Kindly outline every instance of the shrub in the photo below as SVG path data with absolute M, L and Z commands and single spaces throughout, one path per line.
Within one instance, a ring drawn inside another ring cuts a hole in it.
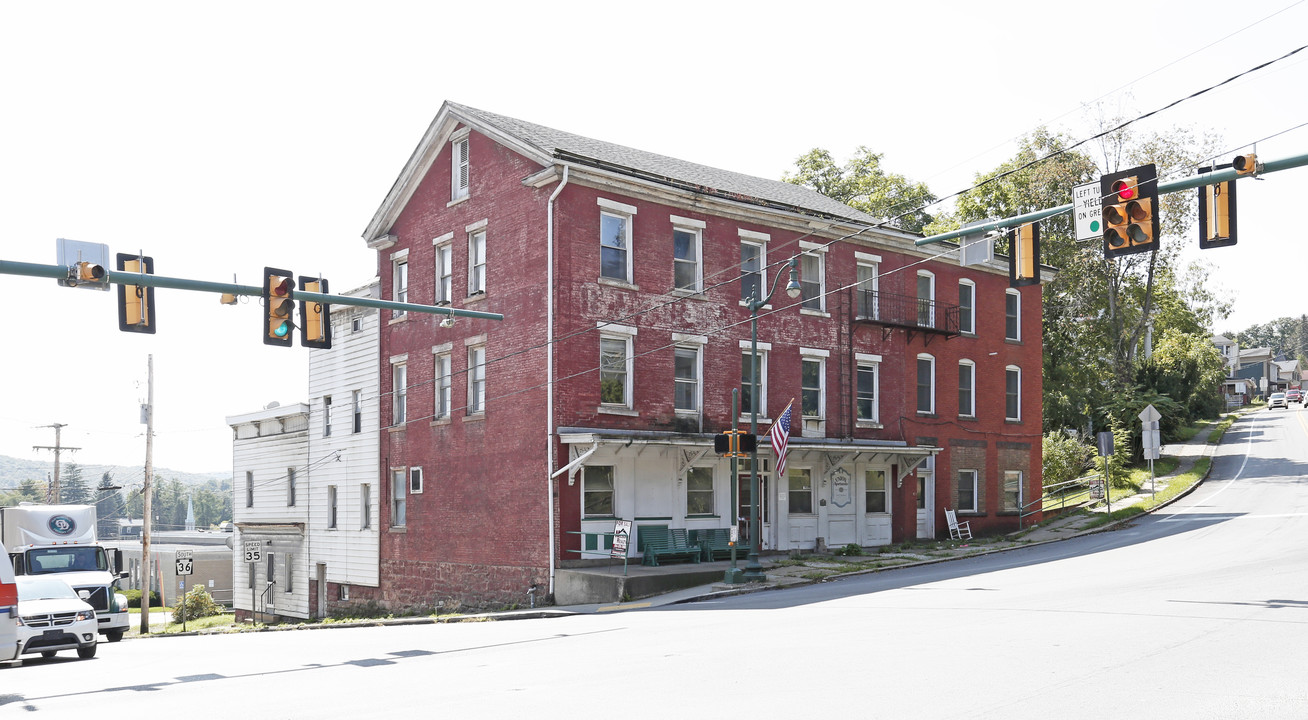
M 1046 434 L 1042 440 L 1043 466 L 1043 485 L 1049 486 L 1079 478 L 1090 466 L 1090 461 L 1096 454 L 1096 448 L 1082 441 L 1071 431 L 1054 430 Z
M 142 591 L 138 589 L 127 589 L 121 592 L 127 599 L 129 608 L 141 608 L 141 597 Z M 154 591 L 150 591 L 150 607 L 157 607 L 162 603 L 159 594 Z
M 173 622 L 179 622 L 184 618 L 189 620 L 221 614 L 224 610 L 222 606 L 216 603 L 203 585 L 197 585 L 180 598 L 172 608 Z
M 834 551 L 832 555 L 843 556 L 862 556 L 864 553 L 863 548 L 859 545 L 855 543 L 852 543 Z

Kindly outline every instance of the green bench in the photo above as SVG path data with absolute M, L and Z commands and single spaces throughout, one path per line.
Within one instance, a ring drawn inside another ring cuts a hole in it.
M 690 542 L 700 546 L 703 559 L 710 561 L 721 559 L 727 559 L 731 558 L 730 528 L 712 528 L 692 531 Z M 738 543 L 736 549 L 738 558 L 744 558 L 748 552 L 748 547 Z
M 643 565 L 658 566 L 660 560 L 675 559 L 684 559 L 697 563 L 701 561 L 701 547 L 690 542 L 685 528 L 670 529 L 666 526 L 658 525 L 654 526 L 639 526 L 638 537 L 643 549 Z

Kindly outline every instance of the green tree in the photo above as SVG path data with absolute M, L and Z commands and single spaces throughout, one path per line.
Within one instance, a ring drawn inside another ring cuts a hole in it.
M 898 228 L 912 232 L 920 232 L 933 219 L 923 208 L 937 199 L 923 183 L 915 183 L 901 175 L 887 172 L 881 166 L 882 154 L 875 153 L 865 146 L 860 146 L 845 166 L 838 166 L 829 151 L 817 147 L 796 159 L 796 172 L 783 174 L 782 181 L 806 187 L 881 219 L 889 220 Z
M 60 503 L 82 505 L 91 503 L 92 497 L 91 492 L 83 477 L 82 469 L 79 464 L 70 462 L 62 469 L 60 485 Z
M 126 507 L 118 487 L 114 485 L 111 471 L 105 471 L 96 489 L 95 502 L 97 509 L 97 520 L 99 536 L 103 538 L 117 537 L 117 520 L 125 517 Z

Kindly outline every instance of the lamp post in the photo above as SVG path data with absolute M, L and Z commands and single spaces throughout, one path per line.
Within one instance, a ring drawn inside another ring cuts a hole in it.
M 743 578 L 746 582 L 763 582 L 766 578 L 759 561 L 759 554 L 761 550 L 760 484 L 756 443 L 751 455 L 750 546 Z M 750 434 L 757 437 L 760 400 L 758 376 L 757 335 L 758 311 L 767 305 L 777 288 L 782 273 L 777 273 L 769 293 L 761 299 L 752 296 L 747 305 L 751 313 L 750 403 L 751 417 Z M 802 292 L 798 279 L 798 256 L 792 256 L 788 262 L 789 278 L 786 293 L 792 299 L 798 298 Z M 754 294 L 761 290 L 761 282 Z

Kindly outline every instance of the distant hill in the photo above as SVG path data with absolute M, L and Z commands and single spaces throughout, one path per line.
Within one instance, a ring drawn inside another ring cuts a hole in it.
M 31 479 L 44 482 L 53 469 L 53 462 L 22 459 L 0 455 L 0 489 L 17 488 L 24 479 Z M 108 471 L 112 472 L 114 480 L 119 485 L 140 480 L 143 474 L 143 465 L 128 466 L 89 464 L 76 463 L 81 467 L 84 481 L 92 487 L 99 483 L 104 472 Z M 185 485 L 200 485 L 212 480 L 230 479 L 230 473 L 219 472 L 211 473 L 191 473 L 156 467 L 155 474 L 167 480 L 175 479 Z M 63 463 L 60 468 L 66 468 L 68 463 Z

